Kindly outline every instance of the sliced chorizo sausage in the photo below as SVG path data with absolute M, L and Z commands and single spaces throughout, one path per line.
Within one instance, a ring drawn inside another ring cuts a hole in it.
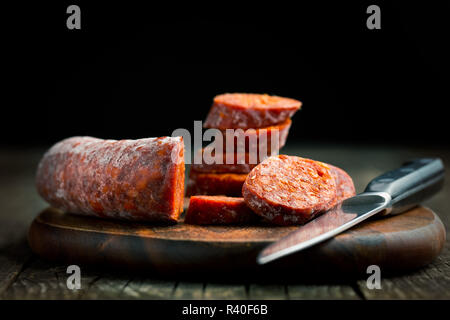
M 242 187 L 248 174 L 222 173 L 207 173 L 197 172 L 191 169 L 187 185 L 186 196 L 199 195 L 222 195 L 234 197 L 242 197 Z
M 244 224 L 256 221 L 258 220 L 258 216 L 246 205 L 244 199 L 240 197 L 212 196 L 192 196 L 190 199 L 189 206 L 185 218 L 185 223 L 193 224 L 210 225 Z
M 336 195 L 329 205 L 330 208 L 341 202 L 346 199 L 352 197 L 356 195 L 354 184 L 352 178 L 343 170 L 339 168 L 332 165 L 328 164 L 331 170 L 331 173 L 335 181 L 336 187 Z M 275 214 L 272 218 L 270 222 L 273 224 L 282 225 L 289 225 L 300 224 L 304 223 L 302 217 L 297 215 L 287 214 Z
M 41 160 L 37 170 L 36 183 L 39 194 L 54 207 L 72 213 L 108 218 L 148 221 L 157 221 L 172 222 L 176 221 L 183 209 L 184 177 L 184 145 L 181 137 L 167 137 L 132 140 L 105 140 L 89 137 L 72 137 L 57 143 L 47 151 Z
M 336 184 L 331 172 L 330 168 L 327 164 L 317 161 L 294 156 L 280 155 L 273 156 L 265 160 L 253 169 L 248 175 L 242 189 L 244 199 L 247 205 L 256 213 L 262 216 L 267 220 L 277 224 L 279 217 L 285 217 L 295 216 L 295 223 L 304 223 L 310 220 L 318 214 L 327 210 L 331 207 L 336 196 Z
M 214 98 L 213 104 L 206 119 L 204 126 L 207 128 L 225 129 L 230 128 L 255 128 L 266 127 L 281 123 L 292 117 L 301 106 L 301 102 L 297 100 L 293 99 L 276 96 L 272 96 L 264 94 L 232 93 L 220 94 Z
M 288 119 L 282 123 L 260 128 L 238 129 L 234 129 L 222 130 L 223 136 L 223 149 L 229 152 L 235 151 L 246 152 L 265 152 L 266 155 L 271 155 L 272 151 L 277 151 L 282 148 L 285 144 L 288 136 L 292 121 Z
M 339 203 L 348 198 L 352 197 L 356 195 L 355 187 L 352 179 L 349 174 L 342 169 L 335 166 L 329 164 L 330 169 L 331 167 L 331 172 L 335 180 L 336 186 L 336 203 Z
M 202 172 L 231 173 L 249 173 L 251 169 L 263 160 L 276 152 L 283 147 L 286 142 L 291 122 L 290 118 L 281 124 L 263 128 L 242 130 L 244 129 L 230 129 L 231 131 L 222 130 L 222 144 L 217 147 L 217 140 L 206 147 L 198 151 L 198 156 L 194 158 L 200 163 L 193 163 L 192 167 L 195 171 Z M 217 153 L 221 152 L 221 155 Z
M 260 162 L 257 154 L 255 154 L 253 158 L 249 153 L 223 153 L 216 157 L 216 150 L 207 146 L 199 151 L 199 155 L 200 163 L 193 163 L 190 168 L 196 172 L 211 173 L 243 173 L 247 174 Z

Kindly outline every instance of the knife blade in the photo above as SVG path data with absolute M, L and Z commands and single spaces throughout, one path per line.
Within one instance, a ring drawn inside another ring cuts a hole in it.
M 367 186 L 364 192 L 345 200 L 330 210 L 274 243 L 270 244 L 260 252 L 257 258 L 258 264 L 265 264 L 283 257 L 305 249 L 327 240 L 377 214 L 388 215 L 400 214 L 415 206 L 436 193 L 442 188 L 444 180 L 444 166 L 440 158 L 422 158 L 405 163 L 402 167 L 388 172 L 372 180 Z

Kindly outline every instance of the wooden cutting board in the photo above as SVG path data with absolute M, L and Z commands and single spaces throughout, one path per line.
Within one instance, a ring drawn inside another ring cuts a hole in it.
M 277 227 L 261 225 L 244 226 L 197 226 L 180 223 L 173 225 L 157 225 L 112 221 L 67 214 L 52 208 L 45 210 L 34 219 L 29 231 L 29 243 L 35 253 L 47 259 L 78 265 L 92 264 L 129 270 L 142 269 L 148 272 L 171 274 L 215 274 L 224 277 L 248 274 L 255 275 L 304 275 L 365 274 L 367 267 L 374 264 L 379 266 L 384 273 L 401 272 L 423 266 L 431 262 L 440 252 L 445 242 L 445 229 L 439 217 L 429 209 L 424 207 L 419 207 L 400 215 L 367 221 L 330 240 L 312 248 L 262 267 L 257 265 L 255 261 L 256 256 L 263 247 L 296 229 L 296 227 Z

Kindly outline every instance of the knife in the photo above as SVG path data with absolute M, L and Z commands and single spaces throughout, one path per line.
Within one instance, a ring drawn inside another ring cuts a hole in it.
M 444 180 L 444 166 L 440 158 L 422 158 L 409 161 L 399 168 L 381 175 L 371 181 L 367 186 L 364 192 L 345 200 L 330 210 L 291 233 L 266 247 L 259 254 L 256 261 L 260 264 L 264 264 L 310 247 L 333 237 L 367 219 L 375 215 L 393 215 L 403 213 L 436 193 L 442 188 Z

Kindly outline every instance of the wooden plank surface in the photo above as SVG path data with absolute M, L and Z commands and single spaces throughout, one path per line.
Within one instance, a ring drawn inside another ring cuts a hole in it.
M 171 299 L 173 295 L 176 286 L 176 282 L 174 281 L 156 279 L 138 278 L 130 281 L 125 287 L 123 291 L 121 298 L 132 299 Z
M 46 262 L 32 255 L 25 241 L 27 228 L 37 212 L 47 206 L 36 193 L 34 187 L 34 172 L 38 161 L 44 150 L 19 151 L 15 150 L 0 150 L 0 299 L 91 299 L 95 298 L 116 299 L 308 299 L 450 299 L 450 244 L 448 239 L 442 254 L 430 265 L 415 272 L 391 277 L 385 276 L 382 271 L 381 290 L 368 290 L 365 279 L 338 284 L 322 283 L 235 283 L 205 282 L 158 278 L 151 275 L 136 275 L 125 272 L 119 273 L 94 270 L 82 267 L 82 289 L 75 291 L 67 289 L 67 266 Z M 332 163 L 346 169 L 354 178 L 357 191 L 361 191 L 369 180 L 379 174 L 397 166 L 406 159 L 423 156 L 441 156 L 447 168 L 450 168 L 450 150 L 422 148 L 343 146 L 336 145 L 320 146 L 308 145 L 295 147 L 289 145 L 283 149 L 283 153 L 300 155 Z M 424 204 L 437 211 L 449 232 L 450 218 L 449 183 L 446 183 L 444 191 Z M 447 169 L 446 177 L 449 182 L 450 173 Z
M 195 300 L 199 299 L 203 299 L 203 295 L 204 291 L 205 283 L 199 282 L 179 282 L 176 287 L 174 291 L 173 298 L 175 299 L 190 300 L 195 299 Z
M 15 282 L 22 271 L 27 268 L 32 259 L 32 253 L 27 244 L 24 238 L 15 244 L 10 245 L 0 250 L 0 298 L 4 297 L 6 290 Z
M 436 260 L 426 267 L 418 271 L 409 274 L 392 277 L 381 277 L 381 289 L 368 289 L 365 280 L 358 281 L 358 285 L 359 289 L 363 294 L 366 299 L 450 299 L 450 242 L 448 239 L 444 251 Z
M 217 283 L 216 283 L 208 283 L 205 285 L 203 298 L 206 299 L 227 300 L 248 299 L 248 295 L 246 285 L 242 284 Z
M 79 290 L 69 290 L 66 285 L 66 266 L 56 266 L 35 258 L 28 266 L 27 268 L 20 273 L 15 281 L 8 288 L 4 293 L 4 298 L 9 299 L 77 299 L 83 291 Z M 82 279 L 82 286 L 86 288 L 86 279 Z
M 260 300 L 266 299 L 267 300 L 281 300 L 288 299 L 288 295 L 286 286 L 282 284 L 250 284 L 249 289 L 249 299 Z
M 343 299 L 354 300 L 361 299 L 361 298 L 351 285 L 346 284 L 338 285 L 328 285 L 320 284 L 310 285 L 304 284 L 306 285 L 287 285 L 287 292 L 289 299 L 294 300 L 318 300 L 322 299 L 329 300 L 339 300 Z

